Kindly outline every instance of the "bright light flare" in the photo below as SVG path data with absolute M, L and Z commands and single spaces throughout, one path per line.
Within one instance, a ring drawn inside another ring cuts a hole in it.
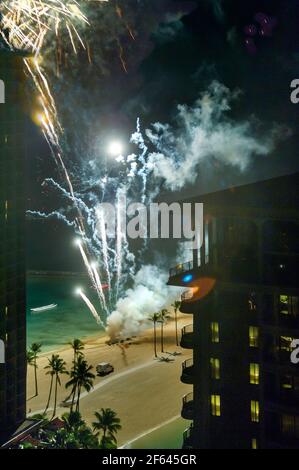
M 78 247 L 80 247 L 82 242 L 80 238 L 75 238 L 74 241 L 74 245 Z
M 108 147 L 108 153 L 112 156 L 116 157 L 120 156 L 123 152 L 123 146 L 121 142 L 118 141 L 114 141 L 110 143 Z

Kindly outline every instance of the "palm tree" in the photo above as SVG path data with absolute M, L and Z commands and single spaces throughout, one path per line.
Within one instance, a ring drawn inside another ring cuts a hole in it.
M 181 302 L 177 300 L 178 301 L 173 301 L 175 302 L 171 305 L 174 309 L 175 317 L 175 325 L 176 341 L 176 345 L 179 346 L 178 333 L 178 324 L 177 313 L 180 308 L 181 304 Z
M 149 320 L 153 322 L 154 330 L 154 350 L 155 356 L 157 359 L 157 336 L 156 327 L 158 320 L 159 322 L 160 317 L 160 313 L 156 312 L 158 313 L 154 313 L 151 317 L 150 315 Z
M 32 366 L 34 366 L 34 356 L 32 352 L 33 351 L 27 350 L 26 355 L 27 365 Z
M 159 321 L 161 324 L 161 351 L 163 354 L 164 350 L 164 326 L 168 318 L 171 318 L 167 309 L 162 309 L 160 313 L 160 316 Z
M 31 350 L 27 350 L 26 355 L 27 366 L 31 366 L 34 367 L 34 356 Z
M 60 375 L 64 374 L 68 374 L 65 367 L 66 365 L 65 361 L 57 355 L 52 354 L 52 358 L 48 359 L 48 365 L 44 369 L 49 369 L 46 374 L 51 375 L 51 380 L 49 394 L 47 403 L 46 408 L 44 413 L 46 413 L 48 409 L 52 393 L 54 379 L 55 377 L 55 383 L 54 402 L 54 406 L 52 418 L 53 419 L 56 413 L 57 401 L 57 395 L 58 385 L 61 385 Z
M 95 412 L 96 421 L 92 423 L 93 429 L 96 433 L 97 437 L 101 431 L 103 432 L 101 440 L 101 447 L 106 449 L 110 442 L 116 443 L 116 434 L 122 427 L 120 423 L 120 419 L 117 416 L 116 412 L 109 408 L 101 408 L 101 412 Z
M 53 354 L 50 360 L 48 357 L 48 365 L 44 367 L 46 368 L 44 369 L 49 369 L 46 373 L 46 375 L 51 375 L 51 379 L 49 393 L 47 402 L 44 414 L 46 414 L 49 407 L 49 405 L 52 393 L 53 383 L 55 372 L 54 373 L 55 363 L 55 357 Z
M 33 364 L 32 364 L 34 368 L 35 386 L 35 396 L 38 396 L 38 391 L 37 372 L 37 359 L 38 355 L 41 351 L 41 348 L 42 344 L 40 343 L 31 343 L 33 344 L 29 347 L 29 351 L 32 353 L 33 359 Z
M 90 365 L 89 366 L 87 362 L 82 356 L 78 356 L 77 360 L 74 364 L 73 368 L 70 373 L 71 380 L 67 382 L 66 387 L 67 388 L 71 386 L 73 391 L 73 394 L 71 408 L 72 412 L 75 400 L 76 392 L 77 392 L 76 412 L 79 412 L 79 408 L 80 398 L 82 388 L 84 388 L 88 393 L 93 386 L 93 382 L 96 376 L 90 371 L 94 368 Z
M 69 374 L 68 373 L 65 366 L 66 366 L 66 362 L 61 358 L 57 354 L 56 358 L 54 370 L 55 378 L 55 388 L 54 403 L 54 407 L 52 419 L 53 419 L 56 413 L 57 399 L 57 393 L 58 385 L 61 386 L 61 384 L 60 375 L 67 374 Z
M 67 436 L 72 436 L 73 442 L 77 443 L 77 448 L 94 449 L 99 448 L 99 444 L 98 439 L 93 433 L 91 429 L 87 426 L 85 422 L 82 418 L 80 412 L 70 412 L 62 415 L 62 419 L 65 425 L 65 431 Z
M 79 412 L 67 412 L 69 413 L 64 413 L 61 417 L 65 425 L 65 429 L 70 432 L 71 431 L 76 430 L 83 425 L 84 425 L 84 422 Z
M 75 363 L 79 356 L 83 356 L 84 344 L 80 339 L 74 339 L 74 340 L 68 343 L 70 345 L 74 352 L 73 361 L 73 363 Z M 73 394 L 74 392 L 73 388 L 70 393 L 64 400 L 64 402 L 67 402 Z
M 84 343 L 79 339 L 74 339 L 74 340 L 68 343 L 70 345 L 74 352 L 73 362 L 77 362 L 76 361 L 79 355 L 81 356 L 83 355 L 82 351 L 84 350 Z

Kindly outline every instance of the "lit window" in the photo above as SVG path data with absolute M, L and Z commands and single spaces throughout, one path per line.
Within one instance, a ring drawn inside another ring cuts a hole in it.
M 220 378 L 220 360 L 215 358 L 210 358 L 211 374 L 211 378 L 217 380 L 221 379 Z
M 299 315 L 299 298 L 294 296 L 280 295 L 280 311 L 281 315 L 288 316 L 293 316 L 295 317 Z
M 220 339 L 219 338 L 219 323 L 217 322 L 212 322 L 211 325 L 211 341 L 214 343 L 219 343 Z
M 217 416 L 217 417 L 221 416 L 221 400 L 219 395 L 211 395 L 211 412 L 212 416 Z
M 287 376 L 283 376 L 281 380 L 281 388 L 285 390 L 288 390 L 293 389 L 293 383 L 292 376 L 290 375 L 285 375 Z
M 259 402 L 257 401 L 252 400 L 251 403 L 251 421 L 254 422 L 258 423 L 259 421 Z
M 282 418 L 282 433 L 286 435 L 298 438 L 299 436 L 299 418 L 298 416 L 288 415 L 283 415 Z
M 259 364 L 255 363 L 251 363 L 250 366 L 250 384 L 258 385 L 259 383 Z
M 259 328 L 255 326 L 250 326 L 249 329 L 249 343 L 250 347 L 255 348 L 259 347 L 258 346 L 259 336 Z
M 281 336 L 280 339 L 280 351 L 290 352 L 290 354 L 293 350 L 291 346 L 291 344 L 294 338 L 285 336 Z
M 258 449 L 257 439 L 255 438 L 253 438 L 251 442 L 251 448 L 254 449 Z

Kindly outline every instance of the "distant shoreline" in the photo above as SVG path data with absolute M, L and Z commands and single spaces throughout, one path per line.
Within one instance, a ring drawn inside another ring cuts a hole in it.
M 34 270 L 28 270 L 25 275 L 33 277 L 35 276 L 38 277 L 67 277 L 82 278 L 86 278 L 88 277 L 86 273 L 82 272 L 78 272 L 60 271 L 54 271 Z

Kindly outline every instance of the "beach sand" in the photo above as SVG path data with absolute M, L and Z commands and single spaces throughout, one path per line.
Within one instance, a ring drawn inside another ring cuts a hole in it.
M 180 383 L 181 365 L 184 360 L 192 356 L 192 351 L 183 349 L 175 345 L 175 322 L 171 319 L 164 329 L 165 343 L 164 350 L 168 352 L 178 351 L 182 355 L 174 357 L 174 362 L 167 363 L 154 360 L 153 333 L 151 329 L 144 332 L 139 337 L 132 340 L 132 344 L 123 352 L 118 345 L 110 346 L 106 344 L 108 337 L 92 338 L 84 341 L 85 345 L 84 353 L 89 364 L 95 366 L 101 362 L 111 362 L 116 370 L 107 377 L 96 377 L 92 391 L 88 393 L 83 393 L 80 402 L 80 411 L 83 417 L 89 424 L 93 421 L 94 413 L 102 408 L 111 408 L 116 411 L 121 421 L 122 429 L 118 434 L 118 446 L 122 446 L 179 415 L 181 410 L 183 396 L 191 391 L 192 387 Z M 42 412 L 46 405 L 49 389 L 50 377 L 43 368 L 47 365 L 50 353 L 39 356 L 38 361 L 38 377 L 39 393 L 37 397 L 31 398 L 34 394 L 34 376 L 32 367 L 28 367 L 27 392 L 27 410 L 29 415 Z M 66 361 L 68 370 L 72 367 L 73 353 L 71 348 L 67 347 L 58 351 L 61 357 Z M 58 404 L 70 393 L 65 390 L 64 384 L 68 380 L 68 376 L 62 376 L 62 385 L 58 391 Z M 193 322 L 192 315 L 179 314 L 179 336 L 182 327 Z M 65 412 L 69 408 L 57 407 L 57 417 Z M 160 334 L 158 334 L 158 352 L 161 356 L 159 342 Z M 52 400 L 50 408 L 54 405 Z

